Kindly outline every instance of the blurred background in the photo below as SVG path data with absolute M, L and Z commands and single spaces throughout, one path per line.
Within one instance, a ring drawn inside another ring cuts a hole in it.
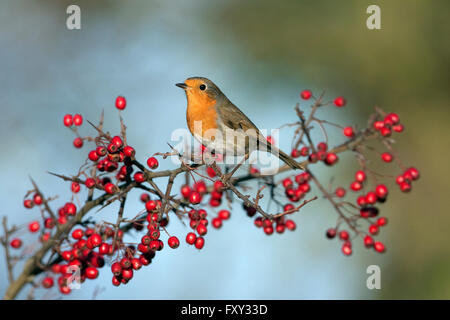
M 39 217 L 38 210 L 23 210 L 22 197 L 31 186 L 27 175 L 32 175 L 46 195 L 60 195 L 54 206 L 63 204 L 70 195 L 70 186 L 49 175 L 47 171 L 69 174 L 76 173 L 88 149 L 76 150 L 72 147 L 73 134 L 61 124 L 65 113 L 81 113 L 85 118 L 95 122 L 104 108 L 107 131 L 118 132 L 119 128 L 114 102 L 116 96 L 124 95 L 129 103 L 123 115 L 128 127 L 128 141 L 137 149 L 137 158 L 142 161 L 155 152 L 166 151 L 171 132 L 177 128 L 185 128 L 185 95 L 173 84 L 191 76 L 204 76 L 213 80 L 259 127 L 271 129 L 295 120 L 293 109 L 302 89 L 308 88 L 319 95 L 324 89 L 329 100 L 340 94 L 349 102 L 342 110 L 322 110 L 320 116 L 344 125 L 358 124 L 363 127 L 375 106 L 398 113 L 407 130 L 396 138 L 402 161 L 419 169 L 422 175 L 410 194 L 402 194 L 391 181 L 385 181 L 392 189 L 389 201 L 381 207 L 390 222 L 379 237 L 387 243 L 387 253 L 380 255 L 356 245 L 352 257 L 341 255 L 339 241 L 325 240 L 324 231 L 335 223 L 336 213 L 324 200 L 315 201 L 294 217 L 299 227 L 295 232 L 267 237 L 249 220 L 236 202 L 230 219 L 220 231 L 210 230 L 204 250 L 199 251 L 184 244 L 177 250 L 164 250 L 151 265 L 138 271 L 127 286 L 112 287 L 110 270 L 102 269 L 98 280 L 87 282 L 64 299 L 196 299 L 362 299 L 450 298 L 450 218 L 447 201 L 449 178 L 449 64 L 450 54 L 448 13 L 450 8 L 449 1 L 364 1 L 286 1 L 275 5 L 273 1 L 35 1 L 3 0 L 0 4 L 0 79 L 1 111 L 0 126 L 2 153 L 0 172 L 3 182 L 0 186 L 1 202 L 0 215 L 7 215 L 10 223 L 21 224 Z M 333 176 L 337 184 L 348 186 L 357 167 L 351 157 L 343 156 L 336 169 L 317 165 L 316 172 L 325 184 Z M 366 267 L 373 264 L 381 266 L 381 290 L 367 290 L 366 285 Z M 81 6 L 81 30 L 67 30 L 66 9 L 71 3 Z M 381 30 L 368 30 L 366 7 L 375 3 L 381 7 Z M 95 215 L 98 220 L 112 221 L 117 209 L 114 205 Z M 136 193 L 134 201 L 128 201 L 127 215 L 132 218 L 142 207 Z M 3 295 L 7 285 L 3 251 L 1 256 L 0 291 Z M 174 220 L 169 230 L 183 239 L 187 229 Z M 287 129 L 280 137 L 280 148 L 289 150 L 291 133 Z M 397 173 L 390 165 L 383 166 L 377 158 L 373 167 Z M 36 297 L 54 298 L 58 295 L 38 291 Z M 339 130 L 335 130 L 335 144 L 343 141 Z M 92 129 L 83 124 L 82 135 L 92 134 Z M 172 168 L 170 161 L 162 161 L 161 168 Z M 24 234 L 25 241 L 35 241 Z M 18 297 L 25 298 L 26 290 Z

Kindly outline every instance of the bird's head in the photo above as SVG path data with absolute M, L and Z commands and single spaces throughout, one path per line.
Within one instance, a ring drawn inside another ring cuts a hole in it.
M 191 77 L 186 79 L 184 83 L 178 83 L 175 85 L 183 89 L 184 89 L 187 97 L 188 103 L 197 103 L 208 104 L 215 103 L 218 99 L 222 97 L 223 95 L 219 88 L 210 80 L 206 78 L 202 77 Z

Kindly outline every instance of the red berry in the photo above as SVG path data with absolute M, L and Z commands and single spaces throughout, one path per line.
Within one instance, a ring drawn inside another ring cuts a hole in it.
M 107 243 L 104 242 L 100 244 L 99 249 L 99 253 L 103 255 L 108 254 L 112 253 L 111 252 L 111 246 Z
M 138 172 L 135 173 L 133 177 L 134 179 L 134 181 L 138 182 L 136 183 L 141 183 L 145 182 L 145 176 L 143 172 L 138 171 Z
M 360 182 L 355 181 L 351 183 L 350 188 L 354 191 L 358 191 L 362 189 L 362 186 Z
M 326 235 L 328 239 L 334 239 L 332 238 L 336 237 L 336 229 L 330 228 L 329 230 L 328 228 Z
M 12 248 L 17 249 L 21 247 L 22 245 L 22 240 L 18 238 L 15 238 L 11 240 L 10 245 Z
M 29 209 L 33 207 L 34 205 L 34 204 L 33 200 L 29 199 L 25 199 L 23 203 L 25 208 Z
M 121 274 L 123 279 L 127 280 L 131 280 L 133 276 L 133 271 L 130 267 L 129 269 L 123 269 Z M 131 263 L 130 261 L 130 265 L 131 267 Z
M 33 233 L 38 231 L 40 229 L 40 225 L 38 221 L 34 221 L 32 222 L 28 225 L 28 227 L 29 231 Z
M 91 161 L 95 162 L 98 161 L 99 157 L 99 156 L 96 151 L 97 150 L 93 150 L 89 152 L 88 157 Z
M 331 165 L 335 164 L 338 160 L 339 159 L 337 155 L 334 153 L 327 153 L 326 156 L 325 160 L 325 164 L 330 165 Z
M 380 131 L 381 135 L 385 137 L 389 137 L 391 134 L 391 130 L 389 128 L 385 127 L 381 128 Z
M 85 186 L 90 189 L 91 188 L 95 186 L 95 180 L 92 178 L 87 178 L 85 182 Z
M 328 148 L 328 145 L 324 142 L 320 142 L 319 144 L 318 142 L 317 148 L 319 151 L 326 152 Z
M 211 221 L 212 226 L 217 229 L 219 229 L 222 225 L 222 219 L 221 219 L 217 217 L 215 219 L 214 217 Z
M 307 100 L 311 98 L 312 94 L 313 93 L 309 90 L 303 90 L 300 95 L 302 99 Z
M 195 243 L 197 238 L 195 234 L 196 233 L 190 232 L 189 232 L 186 237 L 186 242 L 191 245 Z
M 370 204 L 374 204 L 377 200 L 377 196 L 375 192 L 371 191 L 370 192 L 369 191 L 365 197 L 366 202 Z
M 62 259 L 68 261 L 74 260 L 72 259 L 74 258 L 72 252 L 68 250 L 66 250 L 61 253 L 61 255 Z
M 81 148 L 83 145 L 83 139 L 79 137 L 78 137 L 74 139 L 73 143 L 74 147 L 79 148 Z
M 141 261 L 137 258 L 133 258 L 131 261 L 132 267 L 134 270 L 139 270 L 142 266 L 142 265 Z
M 171 236 L 168 240 L 168 245 L 173 249 L 174 249 L 178 248 L 180 244 L 179 239 L 175 236 Z
M 381 157 L 383 161 L 388 163 L 392 161 L 393 160 L 393 156 L 390 153 L 386 152 L 384 153 L 382 153 Z
M 366 247 L 370 247 L 373 246 L 374 242 L 373 238 L 371 236 L 367 235 L 364 238 L 364 244 Z
M 201 194 L 198 192 L 197 191 L 193 191 L 193 193 L 192 191 L 189 197 L 189 201 L 193 204 L 199 204 L 201 202 L 202 198 Z
M 148 157 L 147 164 L 150 169 L 156 169 L 158 166 L 158 160 L 154 157 L 150 157 L 149 159 Z
M 402 124 L 399 124 L 395 125 L 391 128 L 395 131 L 399 133 L 404 131 L 404 125 Z
M 277 224 L 275 228 L 275 231 L 280 234 L 284 233 L 284 232 L 286 228 L 284 224 Z
M 347 245 L 348 244 L 343 244 L 342 246 L 342 250 L 341 248 L 343 254 L 347 256 L 350 256 L 352 254 L 352 250 L 351 246 Z
M 64 205 L 64 207 L 65 213 L 69 215 L 73 215 L 72 216 L 76 214 L 77 209 L 75 204 L 71 202 L 69 202 Z
M 343 107 L 346 103 L 346 101 L 344 97 L 340 96 L 336 98 L 335 97 L 334 103 L 336 107 Z
M 383 243 L 381 242 L 375 242 L 374 244 L 374 248 L 376 251 L 381 253 L 385 251 L 385 247 Z
M 124 97 L 120 96 L 119 95 L 116 99 L 115 104 L 116 108 L 120 110 L 121 110 L 125 109 L 126 105 L 126 99 Z
M 72 182 L 71 187 L 71 191 L 74 193 L 78 193 L 80 191 L 80 187 L 79 183 L 75 182 Z
M 109 194 L 114 194 L 116 191 L 116 187 L 113 183 L 109 182 L 111 183 L 107 183 L 104 187 L 105 192 Z
M 230 218 L 230 211 L 223 209 L 225 210 L 220 210 L 218 213 L 218 217 L 223 220 L 226 220 Z
M 406 182 L 402 182 L 400 185 L 400 188 L 402 192 L 406 192 L 405 193 L 410 191 L 411 190 L 411 186 L 410 184 Z
M 385 226 L 387 223 L 387 218 L 385 217 L 380 217 L 379 219 L 378 217 L 376 224 L 377 222 L 377 225 L 381 227 L 381 226 Z
M 346 192 L 346 190 L 344 188 L 340 187 L 339 187 L 335 190 L 335 194 L 336 196 L 341 198 L 345 196 Z
M 355 179 L 357 182 L 361 182 L 361 184 L 364 180 L 365 182 L 366 176 L 366 175 L 364 171 L 360 170 L 358 170 L 355 174 Z
M 114 136 L 111 140 L 111 144 L 116 146 L 119 150 L 123 145 L 123 141 L 122 138 L 118 136 Z
M 349 239 L 349 233 L 347 231 L 343 230 L 339 232 L 339 237 L 340 239 L 345 241 Z
M 84 234 L 83 230 L 81 229 L 76 229 L 72 231 L 72 236 L 73 238 L 78 240 L 82 238 Z
M 288 188 L 292 186 L 293 185 L 293 181 L 289 178 L 285 178 L 282 182 L 284 188 Z
M 202 236 L 206 234 L 207 233 L 207 229 L 206 226 L 200 223 L 200 225 L 199 223 L 196 229 L 199 235 Z
M 93 267 L 87 267 L 84 272 L 86 276 L 86 278 L 91 279 L 96 279 L 98 276 L 99 272 L 97 268 Z
M 254 221 L 255 226 L 259 228 L 262 227 L 263 223 L 263 221 L 262 217 L 257 217 Z
M 119 262 L 115 262 L 111 265 L 111 269 L 112 273 L 116 276 L 119 276 L 120 275 L 122 271 L 122 267 L 120 263 Z
M 119 278 L 115 276 L 113 276 L 112 280 L 112 284 L 115 286 L 119 286 L 121 283 L 121 282 L 120 278 Z
M 212 167 L 207 167 L 206 169 L 206 173 L 207 173 L 209 177 L 213 178 L 217 175 L 215 171 Z
M 419 171 L 416 168 L 412 167 L 408 169 L 407 168 L 407 172 L 411 175 L 412 179 L 412 180 L 416 180 L 419 179 L 420 175 Z
M 73 117 L 73 124 L 76 126 L 81 126 L 83 122 L 83 117 L 79 114 L 75 114 Z
M 106 155 L 107 153 L 107 149 L 103 146 L 98 146 L 95 150 L 98 156 L 101 157 Z
M 41 205 L 43 203 L 43 199 L 41 195 L 37 193 L 35 195 L 34 193 L 33 200 L 34 204 L 39 205 Z
M 42 281 L 42 285 L 43 287 L 48 289 L 49 288 L 53 287 L 54 283 L 54 282 L 53 278 L 49 277 L 45 277 Z
M 272 225 L 268 225 L 270 226 L 265 226 L 263 229 L 263 230 L 266 235 L 270 235 L 273 234 L 274 230 L 274 229 Z
M 93 233 L 88 239 L 88 244 L 89 242 L 92 246 L 93 247 L 97 247 L 102 243 L 102 239 L 100 235 L 97 233 Z
M 369 233 L 373 234 L 371 235 L 375 235 L 377 234 L 379 230 L 377 225 L 370 225 L 368 231 L 369 229 Z
M 381 198 L 385 198 L 387 196 L 388 192 L 388 191 L 387 187 L 383 184 L 378 184 L 375 189 L 375 194 L 376 192 L 377 197 Z
M 399 118 L 398 114 L 394 113 L 390 113 L 388 114 L 387 114 L 384 120 L 386 122 L 390 124 L 390 125 L 394 125 L 399 123 L 400 122 L 400 118 Z
M 309 154 L 309 148 L 306 146 L 305 146 L 301 148 L 300 151 L 300 155 L 303 156 L 308 156 Z
M 201 249 L 203 248 L 204 244 L 205 241 L 203 237 L 197 237 L 195 241 L 195 247 L 200 250 Z
M 301 156 L 299 155 L 301 155 L 299 150 L 297 149 L 292 149 L 291 153 L 291 157 L 293 158 L 297 158 Z
M 145 207 L 148 212 L 152 212 L 153 211 L 157 208 L 157 202 L 154 200 L 150 200 L 145 203 Z
M 359 206 L 363 206 L 367 203 L 366 198 L 365 196 L 360 196 L 356 199 L 358 200 L 356 201 Z
M 384 122 L 382 121 L 376 121 L 373 124 L 373 128 L 374 126 L 375 130 L 379 130 L 378 131 L 382 129 L 383 127 L 384 129 Z
M 135 149 L 133 147 L 129 146 L 125 146 L 123 150 L 125 156 L 130 157 L 134 157 L 135 155 Z
M 353 137 L 354 135 L 354 131 L 352 127 L 348 126 L 349 127 L 345 127 L 343 130 L 343 132 L 344 136 L 349 137 Z
M 296 223 L 292 220 L 286 220 L 285 225 L 288 230 L 293 231 L 296 229 Z
M 73 125 L 73 120 L 72 115 L 68 114 L 66 114 L 63 119 L 64 126 L 69 127 Z

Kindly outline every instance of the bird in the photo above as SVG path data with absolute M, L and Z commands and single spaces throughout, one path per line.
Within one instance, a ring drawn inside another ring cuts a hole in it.
M 176 86 L 182 88 L 185 92 L 187 100 L 186 120 L 188 128 L 192 135 L 202 144 L 212 152 L 221 154 L 225 156 L 245 156 L 248 158 L 251 152 L 258 150 L 265 151 L 274 155 L 280 159 L 293 169 L 299 169 L 306 170 L 303 166 L 288 155 L 274 146 L 271 142 L 267 140 L 256 126 L 238 107 L 234 105 L 220 89 L 210 80 L 204 77 L 189 77 L 182 83 L 175 83 Z

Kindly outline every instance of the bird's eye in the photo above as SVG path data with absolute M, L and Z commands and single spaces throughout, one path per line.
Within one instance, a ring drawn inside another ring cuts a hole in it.
M 202 84 L 199 86 L 200 90 L 204 91 L 206 89 L 206 85 L 204 84 Z

